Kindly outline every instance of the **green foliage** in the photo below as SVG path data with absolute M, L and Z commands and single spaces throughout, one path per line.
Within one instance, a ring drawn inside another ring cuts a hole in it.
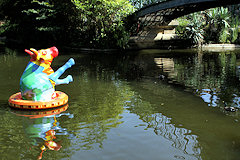
M 55 26 L 50 25 L 50 27 L 48 21 L 53 17 L 56 12 L 54 9 L 54 5 L 51 5 L 47 2 L 42 2 L 35 0 L 31 0 L 32 8 L 29 8 L 22 11 L 22 13 L 23 13 L 30 17 L 34 20 L 35 20 L 35 26 L 36 30 L 43 31 L 49 31 L 54 30 Z
M 54 5 L 53 2 L 48 2 L 33 0 L 17 0 L 14 2 L 10 0 L 5 0 L 4 5 L 0 6 L 3 9 L 2 12 L 5 16 L 6 25 L 2 27 L 4 31 L 2 34 L 8 38 L 8 39 L 13 40 L 21 44 L 26 43 L 30 45 L 34 45 L 38 44 L 43 45 L 49 45 L 53 42 L 56 42 L 57 37 L 55 33 L 59 32 L 59 28 L 61 28 L 61 25 L 57 25 L 56 22 L 57 19 L 56 14 L 59 12 Z
M 228 36 L 229 35 L 228 28 L 230 27 L 229 22 L 231 16 L 227 8 L 219 7 L 221 8 L 217 8 L 211 9 L 205 12 L 206 20 L 206 35 L 212 35 L 208 37 L 206 37 L 206 41 L 209 42 L 214 42 L 223 43 L 227 42 Z
M 8 0 L 4 0 L 0 5 L 1 10 L 0 15 L 4 15 L 4 19 L 7 23 L 2 28 L 0 34 L 5 36 L 9 39 L 17 40 L 20 43 L 27 43 L 30 45 L 40 44 L 41 46 L 52 45 L 67 45 L 81 47 L 108 48 L 124 47 L 127 42 L 130 34 L 126 31 L 123 20 L 126 16 L 134 11 L 133 6 L 126 0 L 83 0 L 50 0 L 46 1 L 38 0 L 18 0 L 14 1 Z
M 239 32 L 238 30 L 239 26 L 238 28 L 239 24 L 239 22 L 237 19 L 237 21 L 234 25 L 233 23 L 233 28 L 231 28 L 232 35 L 231 33 L 232 37 L 231 41 L 234 43 L 237 41 Z M 238 17 L 237 18 L 238 20 Z
M 129 35 L 125 30 L 123 19 L 128 15 L 134 11 L 133 6 L 126 0 L 84 0 L 86 1 L 73 0 L 74 3 L 79 11 L 79 18 L 81 22 L 78 27 L 79 31 L 83 37 L 86 41 L 83 45 L 98 48 L 106 47 L 104 48 L 111 48 L 115 46 L 119 47 L 123 47 L 127 42 Z
M 193 13 L 190 18 L 188 17 L 185 19 L 179 19 L 179 25 L 176 29 L 176 32 L 184 38 L 190 38 L 194 44 L 199 44 L 203 42 L 203 39 L 204 31 L 202 27 L 203 18 L 196 13 Z
M 238 30 L 239 22 L 240 20 L 237 14 L 230 9 L 228 8 L 220 7 L 218 8 L 210 9 L 208 10 L 195 13 L 189 15 L 181 18 L 179 18 L 180 22 L 180 26 L 177 29 L 177 33 L 178 33 L 185 38 L 192 38 L 195 43 L 199 42 L 199 40 L 205 43 L 236 43 L 238 40 L 239 31 Z M 183 23 L 180 21 L 184 21 L 188 23 L 186 26 L 186 23 Z
M 132 4 L 134 6 L 139 9 L 140 8 L 144 7 L 145 6 L 150 5 L 154 3 L 160 3 L 158 2 L 169 1 L 167 0 L 129 0 Z

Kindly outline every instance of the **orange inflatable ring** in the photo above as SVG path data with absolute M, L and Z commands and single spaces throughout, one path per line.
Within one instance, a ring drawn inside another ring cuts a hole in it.
M 68 108 L 68 104 L 66 104 L 66 105 L 54 108 L 42 110 L 19 110 L 13 109 L 12 112 L 18 116 L 22 116 L 27 117 L 31 119 L 40 118 L 48 116 L 60 114 L 62 112 L 66 111 Z
M 56 99 L 55 97 L 53 100 L 45 102 L 38 101 L 24 100 L 22 99 L 21 92 L 14 94 L 9 98 L 9 105 L 14 108 L 23 109 L 29 109 L 33 110 L 42 109 L 48 109 L 65 105 L 68 101 L 68 96 L 63 92 L 59 91 L 55 91 L 56 95 Z

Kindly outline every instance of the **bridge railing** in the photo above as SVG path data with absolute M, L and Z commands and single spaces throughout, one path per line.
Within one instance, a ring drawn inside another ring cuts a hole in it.
M 168 0 L 129 0 L 132 4 L 134 6 L 138 9 L 139 9 L 145 6 L 156 3 L 167 1 L 170 1 Z

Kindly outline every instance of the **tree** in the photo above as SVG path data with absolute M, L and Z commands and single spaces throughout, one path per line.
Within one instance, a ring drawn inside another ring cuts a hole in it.
M 4 31 L 4 35 L 9 39 L 17 40 L 19 44 L 26 43 L 30 45 L 37 45 L 35 44 L 43 45 L 47 45 L 60 44 L 65 43 L 62 41 L 68 41 L 66 36 L 68 33 L 70 38 L 69 30 L 73 27 L 75 22 L 72 17 L 76 14 L 76 9 L 74 5 L 71 1 L 55 0 L 44 1 L 32 0 L 19 0 L 13 1 L 9 0 L 5 0 L 4 2 L 0 4 L 1 13 L 5 16 L 4 19 L 6 23 L 2 28 Z
M 4 15 L 5 25 L 1 27 L 2 35 L 5 35 L 9 39 L 17 40 L 20 44 L 25 43 L 36 46 L 37 43 L 41 46 L 52 45 L 67 45 L 80 47 L 82 46 L 86 47 L 105 48 L 122 47 L 127 43 L 129 35 L 124 26 L 123 18 L 133 12 L 133 6 L 126 0 L 85 0 L 81 1 L 77 0 L 50 0 L 46 1 L 36 0 L 19 0 L 13 1 L 9 0 L 5 0 L 0 3 L 0 8 L 1 10 L 0 15 Z
M 78 29 L 81 34 L 81 38 L 83 38 L 86 40 L 84 44 L 79 44 L 91 47 L 98 48 L 104 47 L 105 48 L 112 48 L 113 46 L 118 47 L 123 47 L 127 43 L 129 34 L 125 29 L 123 19 L 128 15 L 134 11 L 133 6 L 126 0 L 86 0 L 82 1 L 78 0 L 73 0 L 74 3 L 79 11 L 79 19 L 82 21 L 79 25 Z

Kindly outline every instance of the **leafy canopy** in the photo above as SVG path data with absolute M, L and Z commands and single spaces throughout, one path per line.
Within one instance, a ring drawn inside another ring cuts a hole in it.
M 35 44 L 40 43 L 44 45 L 55 45 L 56 43 L 60 45 L 70 45 L 80 47 L 111 48 L 118 47 L 122 47 L 128 42 L 129 35 L 124 26 L 124 18 L 135 10 L 128 0 L 58 0 L 14 0 L 16 1 L 8 0 L 4 0 L 0 2 L 0 18 L 4 20 L 5 22 L 4 26 L 1 26 L 2 35 L 4 35 L 11 39 L 15 39 L 20 42 L 25 43 L 31 43 Z

